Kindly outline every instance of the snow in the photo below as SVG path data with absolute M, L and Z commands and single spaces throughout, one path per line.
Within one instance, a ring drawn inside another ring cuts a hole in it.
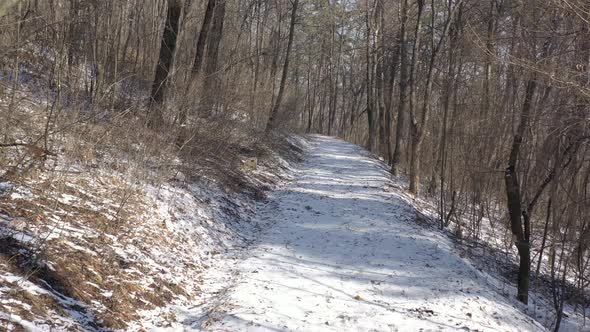
M 13 186 L 10 183 L 6 182 L 0 182 L 0 197 L 4 196 L 8 191 L 12 189 Z
M 450 241 L 440 233 L 420 226 L 415 222 L 416 210 L 399 191 L 384 190 L 393 184 L 384 165 L 356 146 L 335 139 L 318 136 L 308 158 L 298 171 L 298 181 L 270 194 L 268 205 L 258 208 L 257 223 L 273 225 L 265 229 L 251 248 L 239 250 L 221 259 L 227 262 L 211 269 L 205 277 L 205 290 L 208 278 L 216 285 L 208 292 L 214 295 L 185 320 L 184 329 L 223 331 L 413 331 L 421 330 L 542 331 L 543 327 L 528 316 L 513 301 L 498 293 L 486 276 L 456 254 Z
M 186 294 L 176 294 L 166 306 L 139 310 L 137 321 L 130 321 L 125 331 L 414 331 L 422 330 L 545 331 L 544 327 L 526 314 L 539 315 L 514 299 L 514 287 L 465 258 L 460 248 L 443 233 L 417 222 L 417 216 L 433 214 L 423 207 L 427 203 L 404 192 L 398 179 L 391 179 L 386 165 L 359 147 L 333 138 L 314 136 L 305 162 L 294 169 L 284 158 L 275 160 L 285 173 L 261 166 L 251 173 L 251 180 L 265 186 L 264 178 L 279 182 L 292 172 L 295 181 L 269 192 L 266 200 L 255 205 L 252 200 L 239 193 L 227 193 L 219 186 L 183 182 L 135 187 L 145 208 L 134 217 L 133 233 L 112 235 L 104 232 L 109 251 L 130 264 L 122 272 L 142 289 L 152 288 L 153 283 L 163 281 L 182 286 Z M 101 330 L 89 324 L 97 319 L 91 313 L 105 310 L 104 303 L 95 300 L 87 303 L 63 296 L 47 285 L 39 285 L 10 273 L 2 273 L 0 280 L 33 294 L 45 294 L 55 299 L 66 311 L 65 316 L 54 311 L 51 318 L 40 317 L 30 321 L 6 312 L 0 317 L 33 331 L 58 330 Z M 99 232 L 92 224 L 74 223 L 56 213 L 47 215 L 57 229 L 50 237 L 59 236 L 61 245 L 93 257 L 104 255 L 105 248 L 89 245 Z M 82 185 L 71 194 L 55 195 L 62 203 L 74 206 L 88 206 L 113 220 L 118 219 L 116 199 L 110 199 L 108 188 L 99 186 L 92 191 Z M 108 285 L 117 281 L 108 276 L 106 284 L 87 283 L 100 291 L 101 297 L 114 300 L 118 297 Z M 581 331 L 585 327 L 566 320 L 567 331 Z M 28 191 L 10 189 L 12 195 L 27 196 Z M 0 300 L 9 298 L 8 292 L 0 291 Z M 542 312 L 548 320 L 550 308 Z M 77 312 L 75 306 L 89 310 Z M 16 222 L 8 218 L 2 224 Z M 88 266 L 90 273 L 100 274 Z
M 17 323 L 21 326 L 25 328 L 29 331 L 40 331 L 40 329 L 34 324 L 23 319 L 18 315 L 12 314 L 8 314 L 1 312 L 0 313 L 0 319 L 5 319 L 12 322 Z

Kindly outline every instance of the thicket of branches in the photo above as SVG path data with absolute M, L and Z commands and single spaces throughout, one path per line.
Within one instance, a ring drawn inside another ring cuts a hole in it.
M 174 149 L 190 155 L 233 141 L 263 137 L 278 127 L 334 135 L 364 145 L 390 162 L 393 175 L 408 175 L 412 193 L 422 192 L 438 197 L 441 228 L 451 224 L 478 239 L 483 222 L 506 224 L 519 255 L 519 300 L 528 302 L 529 277 L 545 273 L 552 279 L 555 307 L 560 313 L 566 296 L 559 287 L 573 281 L 582 295 L 588 286 L 590 231 L 590 153 L 590 6 L 586 0 L 379 0 L 306 1 L 154 0 L 13 0 L 0 5 L 0 55 L 2 110 L 0 131 L 2 151 L 21 144 L 40 149 L 41 154 L 56 153 L 53 139 L 65 130 L 87 123 L 115 124 L 160 138 Z M 47 99 L 44 116 L 31 126 L 28 113 L 18 109 L 26 103 L 19 91 L 43 86 L 34 92 Z M 576 299 L 585 308 L 584 297 Z
M 229 163 L 236 153 L 255 153 L 257 142 L 274 142 L 267 139 L 274 129 L 291 125 L 287 113 L 294 113 L 296 94 L 287 88 L 289 68 L 286 52 L 292 48 L 296 12 L 290 2 L 182 1 L 178 0 L 128 1 L 59 0 L 43 1 L 16 0 L 3 3 L 0 9 L 0 76 L 0 123 L 0 165 L 6 172 L 0 175 L 7 179 L 21 175 L 68 145 L 77 159 L 96 158 L 99 150 L 118 145 L 128 152 L 137 152 L 138 164 L 149 162 L 158 166 L 170 164 L 168 152 L 201 162 L 210 158 L 220 158 Z

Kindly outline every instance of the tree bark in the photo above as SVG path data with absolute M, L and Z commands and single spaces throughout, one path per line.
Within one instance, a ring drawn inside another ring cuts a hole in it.
M 191 72 L 192 70 L 192 80 L 196 79 L 196 78 L 201 70 L 203 59 L 205 47 L 207 39 L 211 24 L 211 20 L 213 16 L 215 5 L 216 7 L 216 0 L 208 0 L 207 6 L 200 31 L 197 40 L 196 47 L 196 51 Z
M 203 88 L 201 92 L 201 107 L 202 115 L 206 117 L 212 114 L 216 101 L 219 100 L 221 94 L 219 92 L 215 92 L 218 84 L 218 70 L 219 50 L 223 34 L 223 29 L 225 17 L 225 12 L 226 0 L 216 0 L 210 34 L 207 39 L 207 49 L 204 66 L 204 77 Z
M 401 152 L 402 148 L 401 143 L 403 136 L 403 132 L 405 124 L 405 117 L 406 107 L 408 78 L 407 65 L 407 30 L 406 32 L 408 15 L 408 0 L 402 0 L 401 5 L 401 24 L 399 36 L 400 79 L 399 84 L 399 99 L 397 113 L 397 119 L 394 150 L 391 163 L 391 173 L 395 176 L 400 176 Z
M 520 122 L 514 136 L 509 157 L 508 165 L 505 172 L 505 183 L 507 198 L 507 205 L 510 221 L 511 230 L 520 259 L 519 266 L 517 299 L 526 304 L 528 303 L 529 278 L 530 270 L 530 221 L 523 209 L 517 171 L 517 165 L 524 135 L 528 128 L 529 121 L 533 100 L 537 85 L 534 77 L 527 81 L 525 97 L 520 117 Z
M 409 76 L 410 93 L 409 104 L 409 112 L 411 121 L 410 124 L 410 141 L 411 149 L 409 153 L 410 157 L 410 192 L 417 194 L 418 191 L 416 187 L 417 178 L 415 178 L 417 165 L 415 165 L 418 161 L 415 157 L 419 152 L 419 147 L 415 142 L 417 138 L 417 125 L 415 117 L 417 103 L 416 92 L 417 88 L 416 83 L 416 69 L 418 62 L 418 54 L 421 42 L 421 36 L 420 32 L 422 24 L 421 20 L 424 4 L 424 0 L 418 0 L 418 12 L 416 25 L 414 33 L 414 43 L 412 53 L 412 57 Z
M 157 107 L 152 107 L 152 114 L 150 117 L 149 126 L 153 126 L 157 121 L 161 120 L 162 114 L 158 106 L 162 105 L 166 96 L 169 77 L 173 64 L 178 32 L 178 26 L 181 10 L 180 0 L 168 0 L 165 26 L 161 40 L 161 43 L 158 62 L 151 92 L 150 105 Z
M 266 126 L 265 130 L 267 133 L 276 128 L 276 118 L 280 109 L 285 87 L 287 78 L 289 65 L 290 55 L 292 47 L 294 36 L 295 23 L 297 14 L 297 9 L 299 0 L 294 0 L 292 8 L 288 41 L 287 49 L 285 57 L 279 89 L 277 96 Z

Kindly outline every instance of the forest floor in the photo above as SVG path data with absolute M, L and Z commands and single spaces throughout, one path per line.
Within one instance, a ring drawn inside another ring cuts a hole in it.
M 385 165 L 357 146 L 328 137 L 315 136 L 307 158 L 296 170 L 296 181 L 270 193 L 266 204 L 258 208 L 258 223 L 267 225 L 250 247 L 218 257 L 219 262 L 202 277 L 205 281 L 203 305 L 195 308 L 184 319 L 185 324 L 201 329 L 216 331 L 427 331 L 452 330 L 483 331 L 540 331 L 546 329 L 526 314 L 514 300 L 498 291 L 487 275 L 462 257 L 451 240 L 431 226 L 418 222 L 421 214 L 412 203 L 412 199 L 393 182 Z

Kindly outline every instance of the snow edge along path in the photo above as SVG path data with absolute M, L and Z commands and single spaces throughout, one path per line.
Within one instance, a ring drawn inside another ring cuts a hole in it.
M 220 331 L 418 331 L 462 330 L 493 331 L 541 331 L 545 328 L 525 314 L 508 299 L 496 292 L 480 272 L 453 251 L 453 244 L 439 233 L 417 225 L 415 221 L 416 210 L 392 184 L 386 165 L 369 156 L 368 152 L 355 145 L 324 136 L 313 136 L 314 141 L 305 162 L 296 170 L 296 181 L 270 193 L 268 204 L 259 208 L 257 215 L 260 224 L 269 224 L 250 249 L 240 248 L 219 267 L 210 271 L 204 287 L 211 295 L 199 314 L 193 313 L 189 329 Z M 232 276 L 226 284 L 215 285 L 221 276 Z

